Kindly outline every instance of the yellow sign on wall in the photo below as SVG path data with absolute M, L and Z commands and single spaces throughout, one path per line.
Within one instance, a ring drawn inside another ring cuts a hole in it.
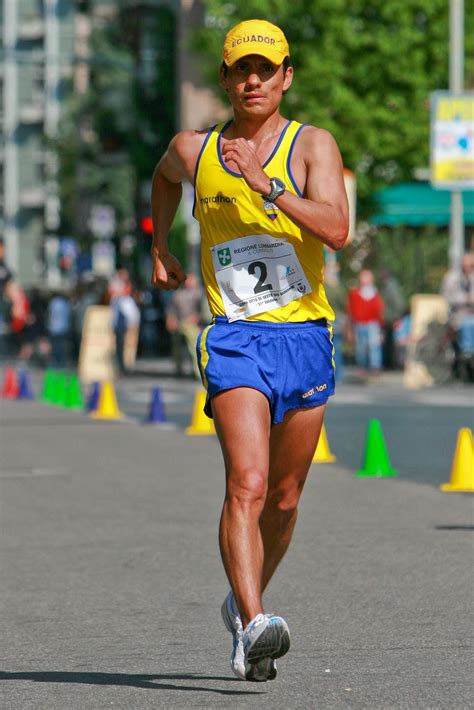
M 439 92 L 432 93 L 431 100 L 431 183 L 434 188 L 457 190 L 474 189 L 474 92 L 468 92 L 457 95 L 447 92 Z

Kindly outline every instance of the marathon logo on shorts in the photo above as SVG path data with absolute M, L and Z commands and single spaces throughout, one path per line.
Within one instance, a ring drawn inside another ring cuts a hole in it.
M 245 35 L 247 36 L 237 38 L 233 40 L 232 44 L 232 48 L 233 48 L 243 43 L 255 42 L 256 43 L 264 43 L 272 46 L 275 45 L 275 39 L 267 36 L 259 35 Z
M 302 395 L 302 398 L 305 399 L 317 393 L 323 392 L 327 388 L 327 384 L 323 384 L 323 385 L 313 387 L 308 391 Z
M 229 197 L 220 193 L 213 196 L 205 196 L 200 198 L 200 203 L 205 205 L 210 204 L 236 204 L 238 200 L 234 197 Z

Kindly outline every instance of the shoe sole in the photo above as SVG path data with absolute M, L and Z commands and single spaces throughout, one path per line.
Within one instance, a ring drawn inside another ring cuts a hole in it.
M 290 647 L 290 637 L 288 628 L 283 619 L 272 619 L 265 628 L 249 649 L 245 656 L 245 661 L 253 665 L 266 658 L 276 659 L 286 654 Z
M 247 672 L 245 677 L 247 681 L 258 682 L 264 682 L 268 680 L 274 680 L 277 675 L 277 671 L 276 664 L 271 664 L 271 669 L 269 670 L 267 675 L 263 676 L 266 672 L 258 668 L 254 663 Z M 235 629 L 232 623 L 231 617 L 227 608 L 227 598 L 221 606 L 221 615 L 225 626 L 228 632 L 234 636 L 235 632 Z M 241 680 L 242 680 L 241 674 L 236 670 L 231 662 L 231 668 L 235 676 Z
M 277 675 L 277 669 L 275 664 L 271 664 L 271 669 L 268 671 L 258 669 L 258 664 L 250 665 L 250 669 L 246 672 L 246 680 L 253 682 L 265 682 L 269 680 L 274 680 Z

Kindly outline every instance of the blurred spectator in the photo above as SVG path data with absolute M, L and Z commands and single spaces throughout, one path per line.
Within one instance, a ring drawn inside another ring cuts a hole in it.
M 24 290 L 20 284 L 13 280 L 8 280 L 5 285 L 5 293 L 11 304 L 10 335 L 14 357 L 18 356 L 23 357 L 23 349 L 26 342 L 26 329 L 30 312 L 30 305 L 29 300 Z
M 51 346 L 51 356 L 53 364 L 58 367 L 63 367 L 66 363 L 68 355 L 68 341 L 71 335 L 72 311 L 70 302 L 66 294 L 60 291 L 55 291 L 48 305 L 47 312 L 47 331 L 49 335 Z
M 4 359 L 8 357 L 10 349 L 9 344 L 10 326 L 12 305 L 11 301 L 8 297 L 6 290 L 6 282 L 0 281 L 0 358 Z
M 202 309 L 203 293 L 196 274 L 189 273 L 182 287 L 173 292 L 168 308 L 166 324 L 172 338 L 172 348 L 176 371 L 178 377 L 183 375 L 183 359 L 186 352 L 191 357 L 194 375 L 199 379 L 200 375 L 197 361 L 196 344 L 202 325 Z
M 142 290 L 140 296 L 140 310 L 141 314 L 140 325 L 140 347 L 141 355 L 145 356 L 152 356 L 169 354 L 170 344 L 170 337 L 166 329 L 165 318 L 165 309 L 161 291 L 149 287 Z
M 359 285 L 349 291 L 347 306 L 347 311 L 354 330 L 356 362 L 359 368 L 377 371 L 382 368 L 382 335 L 383 313 L 383 301 L 374 283 L 373 273 L 366 269 L 359 273 Z
M 325 278 L 325 290 L 329 301 L 335 313 L 336 318 L 332 328 L 333 332 L 332 337 L 335 352 L 334 357 L 336 369 L 336 378 L 339 382 L 343 380 L 344 369 L 343 350 L 344 338 L 347 331 L 347 316 L 346 311 L 347 295 L 347 291 L 340 281 L 339 274 L 340 267 L 337 261 L 326 261 L 324 276 Z
M 474 352 L 474 253 L 470 252 L 463 255 L 461 270 L 453 269 L 448 271 L 444 278 L 442 286 L 442 294 L 448 303 L 449 311 L 449 321 L 452 328 L 458 335 L 458 340 L 460 348 Z
M 393 325 L 393 337 L 395 361 L 395 366 L 398 368 L 403 368 L 405 364 L 407 349 L 410 341 L 411 323 L 411 312 L 408 307 L 403 314 Z
M 394 344 L 394 324 L 403 315 L 406 304 L 399 282 L 388 268 L 384 268 L 381 272 L 380 277 L 381 284 L 380 291 L 384 306 L 383 343 L 383 364 L 386 369 L 393 369 L 396 367 L 396 356 Z
M 0 237 L 0 288 L 4 286 L 7 282 L 13 279 L 13 275 L 11 271 L 8 267 L 5 262 L 5 249 L 4 240 Z
M 447 272 L 444 278 L 442 286 L 442 294 L 448 303 L 449 311 L 449 324 L 452 332 L 453 344 L 455 351 L 457 363 L 470 362 L 474 356 L 474 252 L 469 252 L 463 255 L 461 270 L 453 269 Z
M 140 311 L 132 295 L 132 286 L 127 269 L 120 269 L 112 279 L 109 285 L 110 303 L 112 311 L 112 323 L 116 339 L 116 352 L 118 365 L 121 372 L 126 375 L 127 370 L 125 352 L 125 348 L 127 332 L 132 328 L 138 328 L 140 321 Z
M 93 276 L 83 276 L 78 282 L 73 296 L 72 307 L 72 336 L 74 356 L 76 361 L 79 357 L 80 348 L 85 315 L 87 310 L 90 306 L 98 304 L 100 300 L 95 280 Z
M 33 288 L 29 293 L 30 311 L 27 320 L 25 331 L 25 341 L 19 354 L 21 360 L 28 361 L 34 356 L 36 356 L 41 365 L 45 366 L 51 350 L 46 327 L 47 309 L 47 299 L 45 294 L 39 288 Z

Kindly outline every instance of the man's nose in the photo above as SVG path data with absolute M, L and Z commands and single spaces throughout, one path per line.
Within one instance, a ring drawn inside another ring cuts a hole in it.
M 260 85 L 261 81 L 259 76 L 257 72 L 255 71 L 251 71 L 247 77 L 247 82 L 246 80 L 247 85 L 254 87 L 255 86 Z

